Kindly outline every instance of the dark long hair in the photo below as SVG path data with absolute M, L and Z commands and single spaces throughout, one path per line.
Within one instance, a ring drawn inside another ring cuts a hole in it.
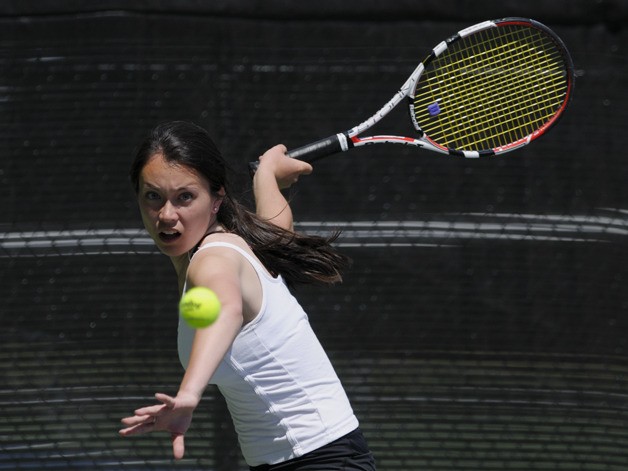
M 225 195 L 216 218 L 225 229 L 242 237 L 268 270 L 275 275 L 280 274 L 289 285 L 304 283 L 316 283 L 331 284 L 342 280 L 341 271 L 349 265 L 350 260 L 330 245 L 338 237 L 337 233 L 327 237 L 323 237 L 288 231 L 264 220 L 233 198 L 227 176 L 227 165 L 220 152 L 206 130 L 194 124 L 181 121 L 175 121 L 157 125 L 143 142 L 137 152 L 130 171 L 131 181 L 136 194 L 139 190 L 139 178 L 142 170 L 150 158 L 157 153 L 161 153 L 167 161 L 178 163 L 194 170 L 208 180 L 211 192 L 215 197 L 223 187 Z

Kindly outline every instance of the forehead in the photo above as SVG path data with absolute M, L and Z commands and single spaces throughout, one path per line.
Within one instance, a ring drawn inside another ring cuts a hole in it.
M 191 186 L 199 186 L 208 187 L 209 185 L 206 179 L 195 170 L 179 163 L 167 161 L 160 152 L 150 157 L 140 173 L 140 183 L 162 188 L 174 187 L 179 188 Z

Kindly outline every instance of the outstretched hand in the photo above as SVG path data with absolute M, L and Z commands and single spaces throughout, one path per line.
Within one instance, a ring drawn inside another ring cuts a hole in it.
M 172 442 L 174 458 L 181 459 L 184 455 L 184 436 L 191 423 L 194 410 L 198 403 L 198 398 L 192 395 L 178 394 L 175 398 L 158 392 L 155 397 L 161 404 L 152 405 L 135 410 L 133 416 L 124 418 L 120 421 L 127 427 L 120 430 L 119 434 L 125 437 L 159 431 L 170 432 Z

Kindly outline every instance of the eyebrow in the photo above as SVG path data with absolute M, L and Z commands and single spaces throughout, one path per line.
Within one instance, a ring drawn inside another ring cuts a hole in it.
M 196 183 L 192 183 L 174 189 L 174 191 L 179 191 L 191 189 L 197 189 L 199 185 L 195 184 Z M 150 188 L 151 189 L 158 190 L 161 188 L 148 182 L 144 181 L 143 180 L 141 186 Z

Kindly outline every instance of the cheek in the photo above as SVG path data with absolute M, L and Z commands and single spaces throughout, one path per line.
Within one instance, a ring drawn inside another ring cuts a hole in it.
M 150 224 L 152 220 L 146 213 L 142 212 L 141 213 L 141 218 L 144 225 L 147 229 Z
M 197 230 L 205 232 L 207 229 L 211 221 L 211 213 L 205 210 L 201 210 L 192 214 L 191 213 L 187 223 L 191 223 Z
M 141 204 L 138 205 L 140 214 L 143 223 L 146 228 L 148 229 L 153 226 L 154 221 L 156 217 L 154 213 L 154 211 L 152 211 Z
M 189 211 L 187 211 L 187 217 L 188 223 L 193 222 L 195 226 L 202 226 L 205 231 L 212 220 L 214 215 L 212 212 L 212 203 L 210 199 L 205 197 L 206 198 L 199 198 L 194 204 L 189 207 Z

